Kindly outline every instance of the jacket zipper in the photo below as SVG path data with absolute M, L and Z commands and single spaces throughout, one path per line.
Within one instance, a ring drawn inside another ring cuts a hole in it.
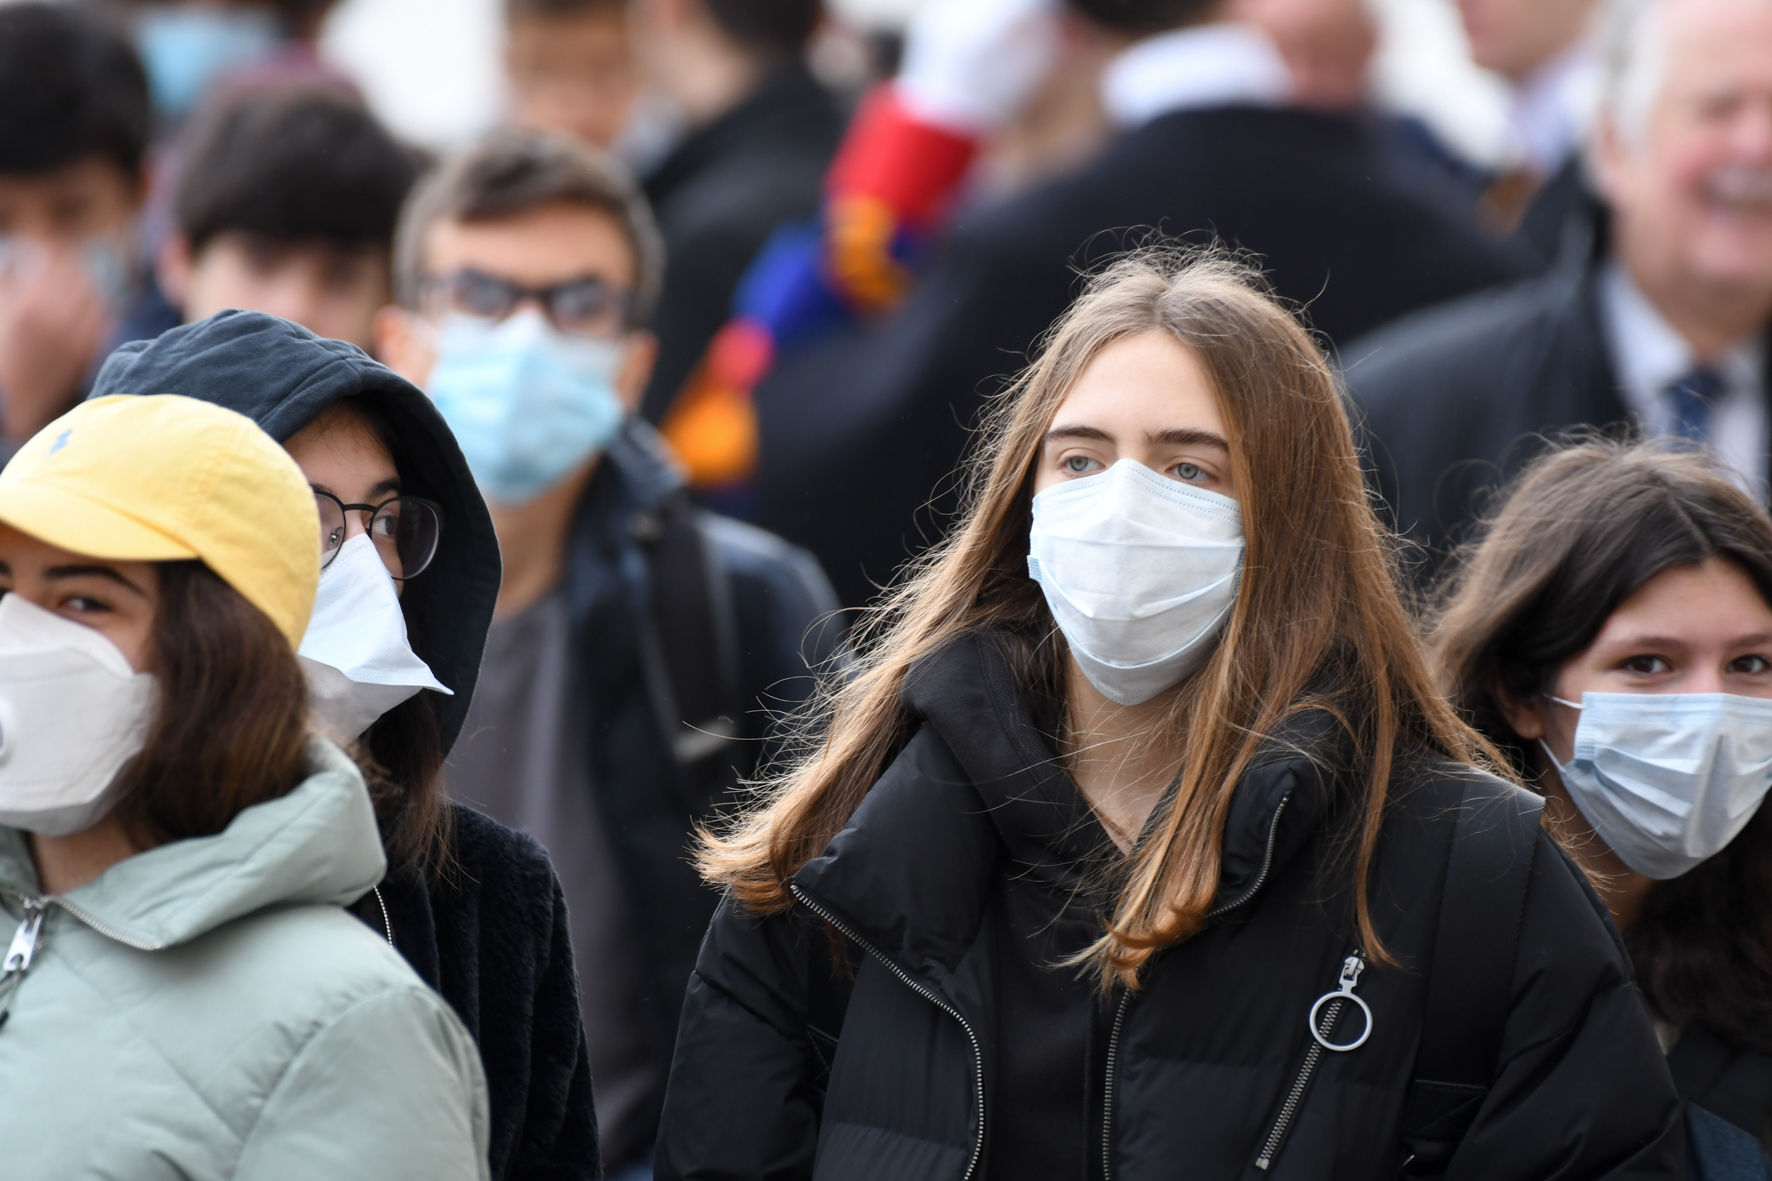
M 1101 1147 L 1104 1179 L 1111 1181 L 1111 1144 L 1115 1075 L 1120 1037 L 1132 994 L 1128 991 L 1122 997 L 1117 1010 L 1106 1055 L 1106 1078 L 1104 1088 L 1104 1114 Z M 1262 866 L 1255 881 L 1237 898 L 1208 912 L 1208 921 L 1214 920 L 1249 901 L 1265 883 L 1271 871 L 1277 826 L 1290 797 L 1289 793 L 1280 801 L 1270 822 Z M 1340 1002 L 1335 1002 L 1335 1012 L 1339 1012 Z
M 906 985 L 955 1019 L 967 1035 L 973 1053 L 978 1126 L 972 1152 L 962 1181 L 971 1181 L 982 1153 L 985 1130 L 985 1099 L 982 1086 L 983 1062 L 981 1043 L 974 1029 L 957 1008 L 896 964 L 829 911 L 809 898 L 798 885 L 790 885 L 790 890 L 795 899 L 824 921 L 830 924 L 876 959 Z
M 32 962 L 40 942 L 42 928 L 47 906 L 43 898 L 22 898 L 23 918 L 11 941 L 4 960 L 0 962 L 0 1026 L 4 1025 L 10 1014 L 12 999 Z
M 1106 1054 L 1106 1075 L 1103 1097 L 1102 1160 L 1104 1181 L 1111 1179 L 1111 1145 L 1115 1075 L 1119 1043 L 1127 1011 L 1133 994 L 1127 991 L 1122 996 L 1113 1024 Z
M 1256 1168 L 1265 1172 L 1270 1168 L 1302 1103 L 1306 1091 L 1325 1050 L 1324 1044 L 1333 1029 L 1345 1005 L 1344 999 L 1328 1000 L 1315 1029 L 1316 1034 L 1294 1079 L 1279 1113 L 1265 1140 L 1255 1163 Z M 1342 974 L 1342 991 L 1350 995 L 1365 964 L 1363 957 L 1357 950 L 1345 959 Z

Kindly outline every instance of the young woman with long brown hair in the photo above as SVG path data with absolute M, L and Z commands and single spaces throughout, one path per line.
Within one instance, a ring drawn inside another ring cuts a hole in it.
M 1094 278 L 1004 400 L 973 466 L 970 507 L 946 541 L 915 566 L 868 623 L 857 660 L 819 701 L 802 751 L 700 855 L 705 874 L 726 890 L 686 999 L 659 1149 L 659 1178 L 1391 1177 L 1402 1168 L 1482 1179 L 1679 1175 L 1677 1105 L 1620 951 L 1579 871 L 1537 825 L 1526 793 L 1474 768 L 1487 749 L 1436 694 L 1387 566 L 1387 542 L 1367 501 L 1348 423 L 1321 351 L 1246 268 L 1222 257 L 1155 252 L 1126 259 Z M 1451 980 L 1461 941 L 1504 948 L 1498 960 Z M 1478 1005 L 1451 1018 L 1439 999 L 1476 979 Z M 1482 1047 L 1444 1045 L 1480 1028 L 1494 1033 Z
M 1558 449 L 1523 472 L 1493 518 L 1446 580 L 1430 638 L 1430 654 L 1453 703 L 1506 754 L 1521 776 L 1540 785 L 1575 857 L 1591 874 L 1622 933 L 1682 1097 L 1692 1105 L 1688 1138 L 1701 1148 L 1720 1139 L 1772 1141 L 1772 814 L 1762 804 L 1772 780 L 1772 519 L 1717 465 L 1691 452 L 1597 440 Z

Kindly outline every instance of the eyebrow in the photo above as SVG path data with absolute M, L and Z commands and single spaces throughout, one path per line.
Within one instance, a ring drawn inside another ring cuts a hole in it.
M 111 567 L 100 565 L 66 565 L 48 568 L 43 576 L 47 579 L 68 579 L 82 577 L 99 577 L 113 581 L 145 598 L 148 594 L 143 589 Z
M 1192 428 L 1171 428 L 1148 436 L 1149 441 L 1156 444 L 1209 446 L 1218 448 L 1228 453 L 1228 443 L 1223 437 L 1213 432 Z M 1045 441 L 1064 439 L 1088 439 L 1107 442 L 1113 442 L 1112 436 L 1098 428 L 1083 425 L 1056 427 L 1050 430 L 1044 436 Z
M 367 495 L 370 503 L 376 502 L 378 498 L 386 494 L 400 495 L 402 483 L 397 475 L 380 482 L 370 489 Z M 314 491 L 323 493 L 343 499 L 330 485 L 310 481 L 310 488 Z

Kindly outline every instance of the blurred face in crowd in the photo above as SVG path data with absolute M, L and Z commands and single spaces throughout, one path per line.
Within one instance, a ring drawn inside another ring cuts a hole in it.
M 1474 62 L 1518 83 L 1582 37 L 1596 0 L 1458 0 L 1458 5 Z
M 1368 68 L 1377 43 L 1377 28 L 1367 0 L 1233 0 L 1227 15 L 1258 26 L 1268 33 L 1283 57 L 1293 85 L 1293 100 L 1303 106 L 1332 110 L 1354 108 L 1365 98 Z
M 377 348 L 384 362 L 422 388 L 427 385 L 435 360 L 435 327 L 446 314 L 482 315 L 482 309 L 464 305 L 446 289 L 454 279 L 491 280 L 492 284 L 475 283 L 480 289 L 503 283 L 532 291 L 591 279 L 616 292 L 633 293 L 638 280 L 636 257 L 617 219 L 600 210 L 579 204 L 555 203 L 500 220 L 480 222 L 440 221 L 430 229 L 425 245 L 423 270 L 430 289 L 445 288 L 423 298 L 417 310 L 390 308 L 378 320 Z M 629 415 L 636 411 L 657 350 L 651 335 L 630 329 L 620 318 L 607 317 L 595 323 L 553 325 L 558 329 L 593 337 L 619 337 L 627 343 L 623 363 L 614 385 Z M 534 299 L 522 298 L 504 311 L 506 318 L 529 306 L 548 314 Z M 467 295 L 474 287 L 463 285 Z
M 142 178 L 128 173 L 107 157 L 93 156 L 41 174 L 18 176 L 0 174 L 0 238 L 21 237 L 43 242 L 75 242 L 97 238 L 116 238 L 129 234 L 144 191 Z
M 186 322 L 195 322 L 223 309 L 236 308 L 270 313 L 298 323 L 321 336 L 350 342 L 368 350 L 373 349 L 375 316 L 391 299 L 389 251 L 375 246 L 349 248 L 327 243 L 280 241 L 241 231 L 229 231 L 217 235 L 193 254 L 185 240 L 175 236 L 161 254 L 159 274 L 167 295 L 182 308 Z
M 521 9 L 513 13 L 507 27 L 506 64 L 514 122 L 521 126 L 565 132 L 597 147 L 609 148 L 626 125 L 638 91 L 638 79 L 629 38 L 625 5 L 614 1 L 579 12 L 555 14 Z
M 5 524 L 0 524 L 0 594 L 18 594 L 34 605 L 99 632 L 119 648 L 136 672 L 152 671 L 152 629 L 159 602 L 158 572 L 151 562 L 102 560 L 61 549 Z
M 1593 154 L 1600 186 L 1616 217 L 1615 248 L 1645 293 L 1689 336 L 1711 328 L 1740 340 L 1772 310 L 1772 7 L 1761 0 L 1667 0 L 1647 21 L 1636 69 L 1600 122 Z
M 133 225 L 145 191 L 145 180 L 104 156 L 94 155 L 38 175 L 0 175 L 0 389 L 7 391 L 0 415 L 6 433 L 17 441 L 27 438 L 66 408 L 112 327 L 129 289 L 133 257 Z
M 1150 331 L 1121 339 L 1101 349 L 1084 368 L 1057 411 L 1043 443 L 1034 482 L 1035 494 L 1066 481 L 1100 474 L 1122 459 L 1130 459 L 1179 482 L 1235 498 L 1236 494 L 1225 427 L 1216 392 L 1200 362 L 1168 332 Z

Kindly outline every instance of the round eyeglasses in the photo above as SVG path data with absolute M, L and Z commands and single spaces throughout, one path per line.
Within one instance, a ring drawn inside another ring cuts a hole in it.
M 315 489 L 314 493 L 321 524 L 321 568 L 326 569 L 347 539 L 349 514 L 358 513 L 384 565 L 396 581 L 410 579 L 424 572 L 435 556 L 442 528 L 442 511 L 435 502 L 412 496 L 395 497 L 378 504 L 348 504 L 332 494 Z

